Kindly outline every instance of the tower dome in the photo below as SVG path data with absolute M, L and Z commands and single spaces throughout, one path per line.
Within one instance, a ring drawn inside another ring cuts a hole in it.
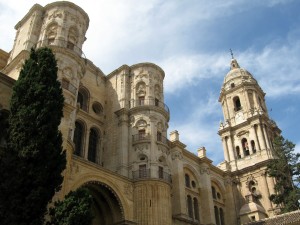
M 230 68 L 230 70 L 225 77 L 224 80 L 223 84 L 222 89 L 228 90 L 240 84 L 245 82 L 250 83 L 257 84 L 257 83 L 256 79 L 252 76 L 252 74 L 245 69 L 240 67 L 236 59 L 233 58 L 231 61 Z

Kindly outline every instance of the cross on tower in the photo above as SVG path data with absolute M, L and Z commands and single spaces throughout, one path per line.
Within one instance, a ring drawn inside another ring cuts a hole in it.
M 230 47 L 230 51 L 232 59 L 234 59 L 233 52 L 231 48 Z

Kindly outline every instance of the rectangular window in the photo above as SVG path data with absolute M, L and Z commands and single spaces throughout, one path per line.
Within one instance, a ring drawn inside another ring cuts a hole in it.
M 139 130 L 139 140 L 144 140 L 146 136 L 146 135 L 144 128 L 143 130 Z
M 144 105 L 145 97 L 144 96 L 140 96 L 139 99 L 139 105 L 142 105 L 140 106 Z
M 146 178 L 147 176 L 146 166 L 144 163 L 143 165 L 139 165 L 139 178 Z
M 158 131 L 157 134 L 157 141 L 161 141 L 160 142 L 162 141 L 162 136 L 161 132 Z
M 155 106 L 159 106 L 159 101 L 156 97 L 155 100 Z
M 163 171 L 163 167 L 159 166 L 159 169 L 158 174 L 160 179 L 163 179 L 164 178 L 163 174 L 164 172 Z

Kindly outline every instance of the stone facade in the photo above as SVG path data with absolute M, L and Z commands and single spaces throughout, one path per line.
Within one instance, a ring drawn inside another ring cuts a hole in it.
M 69 2 L 54 2 L 43 7 L 36 4 L 15 27 L 17 31 L 14 45 L 10 53 L 0 50 L 0 103 L 1 109 L 9 110 L 9 101 L 13 83 L 18 77 L 22 64 L 29 54 L 30 48 L 48 46 L 55 53 L 58 64 L 58 78 L 61 82 L 65 99 L 64 115 L 60 126 L 63 136 L 63 146 L 67 153 L 67 167 L 64 173 L 64 181 L 62 189 L 54 198 L 61 198 L 70 191 L 82 186 L 89 188 L 95 200 L 93 209 L 95 216 L 93 224 L 108 225 L 119 224 L 158 225 L 191 225 L 198 224 L 237 225 L 274 216 L 277 208 L 267 198 L 273 193 L 274 180 L 266 176 L 266 164 L 272 157 L 272 139 L 281 132 L 274 121 L 270 120 L 264 98 L 265 94 L 251 74 L 240 67 L 234 58 L 231 62 L 231 69 L 225 77 L 219 100 L 223 109 L 224 121 L 220 124 L 219 133 L 223 144 L 225 161 L 218 166 L 212 165 L 212 161 L 206 157 L 206 148 L 200 148 L 197 156 L 186 150 L 184 144 L 180 142 L 178 131 L 172 131 L 167 139 L 170 112 L 164 101 L 163 81 L 165 74 L 159 66 L 151 63 L 142 63 L 130 66 L 124 65 L 107 75 L 86 58 L 81 50 L 89 23 L 88 15 L 78 6 Z

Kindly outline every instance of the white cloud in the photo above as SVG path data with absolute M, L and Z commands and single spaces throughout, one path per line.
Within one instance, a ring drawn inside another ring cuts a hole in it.
M 160 63 L 166 74 L 165 83 L 166 90 L 164 90 L 168 93 L 174 93 L 181 89 L 186 88 L 191 85 L 196 85 L 203 79 L 212 79 L 216 77 L 224 76 L 224 71 L 228 66 L 228 56 L 227 58 L 224 53 L 217 54 L 205 54 L 185 55 L 171 56 Z
M 300 93 L 300 66 L 299 62 L 300 58 L 300 41 L 294 39 L 288 39 L 281 42 L 273 41 L 275 42 L 268 44 L 265 48 L 258 52 L 254 52 L 254 51 L 250 49 L 238 55 L 238 60 L 241 66 L 249 70 L 258 81 L 261 86 L 268 95 L 268 97 L 276 97 L 285 95 L 298 94 Z

